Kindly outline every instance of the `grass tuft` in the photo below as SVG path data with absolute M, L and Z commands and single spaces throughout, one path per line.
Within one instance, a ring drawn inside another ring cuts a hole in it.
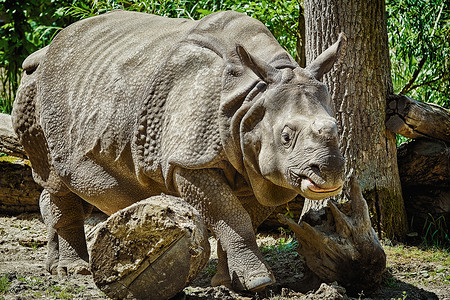
M 8 291 L 10 286 L 12 282 L 9 275 L 7 274 L 2 274 L 0 277 L 0 296 Z
M 450 238 L 448 228 L 447 221 L 444 216 L 440 216 L 436 218 L 433 215 L 429 214 L 425 222 L 423 229 L 424 235 L 422 241 L 425 247 L 429 248 L 430 247 L 442 248 L 443 249 L 450 250 Z

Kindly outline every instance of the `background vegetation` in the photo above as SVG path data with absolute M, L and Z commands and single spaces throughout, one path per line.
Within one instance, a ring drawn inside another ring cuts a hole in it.
M 0 0 L 0 73 L 0 112 L 10 113 L 17 88 L 20 81 L 21 63 L 32 52 L 48 44 L 59 30 L 77 20 L 96 15 L 115 9 L 123 9 L 157 14 L 172 17 L 198 19 L 213 12 L 221 10 L 233 10 L 242 12 L 260 20 L 269 28 L 280 43 L 295 57 L 298 32 L 299 14 L 302 14 L 301 0 L 284 1 L 280 0 L 249 1 L 231 0 L 100 0 L 30 0 L 26 1 L 16 0 Z M 426 102 L 432 102 L 450 108 L 450 91 L 448 87 L 450 70 L 450 4 L 444 0 L 387 0 L 386 5 L 388 20 L 388 30 L 391 53 L 392 75 L 395 91 Z
M 388 32 L 390 47 L 392 74 L 395 92 L 410 96 L 415 99 L 438 104 L 450 109 L 450 91 L 449 87 L 450 73 L 450 2 L 443 0 L 387 0 Z

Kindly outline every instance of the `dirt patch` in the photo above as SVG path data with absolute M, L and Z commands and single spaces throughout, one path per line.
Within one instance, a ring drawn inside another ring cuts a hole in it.
M 217 256 L 214 252 L 216 240 L 210 239 L 213 252 L 208 265 L 191 285 L 189 285 L 173 299 L 359 299 L 450 299 L 450 256 L 448 252 L 440 250 L 423 250 L 419 248 L 400 245 L 396 246 L 385 244 L 385 248 L 388 258 L 388 270 L 385 275 L 384 282 L 378 291 L 369 298 L 363 292 L 358 296 L 353 298 L 348 296 L 343 288 L 334 284 L 321 284 L 314 281 L 314 277 L 305 270 L 303 259 L 296 252 L 296 241 L 287 234 L 258 234 L 258 243 L 263 254 L 274 272 L 277 283 L 258 294 L 238 294 L 223 287 L 211 288 L 209 283 L 216 270 Z M 39 214 L 22 214 L 18 216 L 0 216 L 0 299 L 108 299 L 95 285 L 91 276 L 75 275 L 64 278 L 48 274 L 45 269 L 46 245 L 46 231 Z M 96 219 L 91 219 L 86 226 L 86 232 L 96 223 Z M 307 290 L 314 287 L 313 291 L 308 293 Z M 101 219 L 98 215 L 97 220 Z

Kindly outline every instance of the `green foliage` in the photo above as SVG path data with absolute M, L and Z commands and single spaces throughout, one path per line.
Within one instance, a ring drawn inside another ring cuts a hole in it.
M 6 293 L 8 291 L 11 284 L 10 276 L 7 274 L 2 274 L 0 277 L 0 295 Z
M 442 0 L 386 0 L 386 7 L 388 18 L 388 35 L 389 39 L 392 70 L 392 78 L 395 92 L 405 94 L 422 101 L 431 102 L 450 108 L 450 92 L 448 85 L 450 78 L 450 6 L 448 1 Z
M 277 240 L 276 244 L 272 245 L 265 245 L 260 247 L 261 252 L 264 254 L 269 253 L 276 256 L 277 254 L 285 252 L 295 252 L 298 247 L 298 242 L 291 237 L 286 238 L 282 237 Z
M 397 146 L 399 146 L 404 143 L 407 143 L 413 140 L 411 139 L 398 134 L 396 134 L 396 140 Z
M 75 0 L 71 1 L 67 0 L 53 0 L 49 1 L 37 0 L 19 1 L 21 0 L 0 0 L 0 34 L 2 37 L 0 44 L 0 112 L 5 113 L 10 113 L 17 89 L 20 81 L 21 65 L 24 59 L 30 54 L 40 48 L 48 44 L 57 31 L 71 21 L 71 18 L 64 15 L 60 7 L 72 4 Z

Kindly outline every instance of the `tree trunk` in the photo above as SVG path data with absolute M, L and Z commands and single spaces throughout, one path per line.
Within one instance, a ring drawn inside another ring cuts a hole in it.
M 392 91 L 384 0 L 370 1 L 334 0 L 304 0 L 306 31 L 306 53 L 307 63 L 311 61 L 336 40 L 340 32 L 344 32 L 348 38 L 346 50 L 341 62 L 324 77 L 325 84 L 329 87 L 334 103 L 341 138 L 340 143 L 342 152 L 346 159 L 346 174 L 353 173 L 360 181 L 363 194 L 368 203 L 379 234 L 383 233 L 390 238 L 402 238 L 406 234 L 407 226 L 396 159 L 396 144 L 394 134 L 386 129 L 385 122 L 386 98 Z

